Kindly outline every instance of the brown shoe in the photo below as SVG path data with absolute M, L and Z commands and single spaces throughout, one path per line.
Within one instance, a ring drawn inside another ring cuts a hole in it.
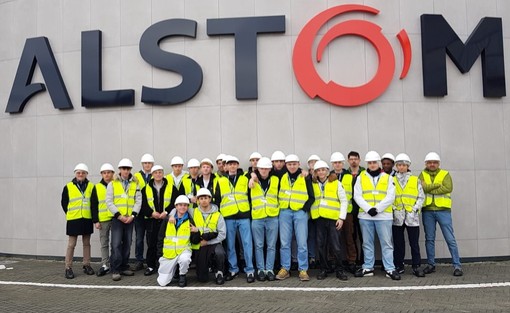
M 308 275 L 306 270 L 301 270 L 299 273 L 299 277 L 300 281 L 309 281 L 310 279 L 309 275 Z
M 276 276 L 276 279 L 279 280 L 283 280 L 290 277 L 290 273 L 285 269 L 283 268 L 282 267 Z

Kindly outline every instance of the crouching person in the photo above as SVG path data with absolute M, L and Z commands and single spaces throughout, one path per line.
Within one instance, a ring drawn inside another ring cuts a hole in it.
M 188 212 L 189 202 L 188 196 L 180 195 L 175 202 L 175 214 L 172 219 L 165 219 L 161 226 L 158 237 L 158 249 L 159 265 L 157 282 L 161 286 L 166 286 L 172 281 L 177 265 L 179 266 L 179 279 L 178 283 L 179 287 L 185 287 L 187 284 L 186 276 L 191 260 L 191 242 L 198 243 L 199 239 L 196 235 L 192 235 L 192 228 L 196 230 L 192 218 Z

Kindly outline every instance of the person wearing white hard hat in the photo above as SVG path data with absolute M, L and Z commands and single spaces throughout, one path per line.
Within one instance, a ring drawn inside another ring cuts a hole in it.
M 436 224 L 439 224 L 442 233 L 447 245 L 452 258 L 452 264 L 454 268 L 453 276 L 462 276 L 463 273 L 458 248 L 454 233 L 451 212 L 452 204 L 451 197 L 451 193 L 453 189 L 453 182 L 449 172 L 440 168 L 440 158 L 438 154 L 434 152 L 429 152 L 425 158 L 425 168 L 421 173 L 419 177 L 426 195 L 425 203 L 422 209 L 422 217 L 425 234 L 425 244 L 428 264 L 424 269 L 425 274 L 429 274 L 435 272 L 435 246 Z
M 172 208 L 171 203 L 173 189 L 164 176 L 164 168 L 160 165 L 154 165 L 151 170 L 151 179 L 141 191 L 142 197 L 142 207 L 139 215 L 144 218 L 147 235 L 147 249 L 146 256 L 147 268 L 144 273 L 145 276 L 149 276 L 155 273 L 158 267 L 157 260 L 157 246 L 159 229 L 163 221 Z
M 389 153 L 385 153 L 381 158 L 381 162 L 382 170 L 386 173 L 391 176 L 395 176 L 396 172 L 395 168 L 394 170 L 395 161 L 395 157 L 393 154 Z
M 111 260 L 111 266 L 112 280 L 117 281 L 121 280 L 121 275 L 128 276 L 132 276 L 135 274 L 131 270 L 128 263 L 130 254 L 132 240 L 133 226 L 133 222 L 140 211 L 142 198 L 137 179 L 131 173 L 133 165 L 130 159 L 124 158 L 118 162 L 119 173 L 115 176 L 114 180 L 109 183 L 107 187 L 106 203 L 108 208 L 113 215 L 111 230 L 111 245 L 112 249 Z
M 335 174 L 344 189 L 347 199 L 348 206 L 347 207 L 347 212 L 341 231 L 341 236 L 345 249 L 345 253 L 347 264 L 346 270 L 354 274 L 356 271 L 356 260 L 357 252 L 354 234 L 355 229 L 354 224 L 352 197 L 353 193 L 353 177 L 344 167 L 345 158 L 343 154 L 339 152 L 333 152 L 330 158 L 330 162 L 332 166 L 331 174 Z
M 393 180 L 390 175 L 381 170 L 380 165 L 381 157 L 376 151 L 369 151 L 364 158 L 367 165 L 367 170 L 363 171 L 358 178 L 354 187 L 354 198 L 360 209 L 358 214 L 363 238 L 363 242 L 364 262 L 362 266 L 355 274 L 356 277 L 374 276 L 375 252 L 375 233 L 378 236 L 381 248 L 383 265 L 386 272 L 386 277 L 396 280 L 401 280 L 400 274 L 395 269 L 393 258 L 392 227 L 393 219 L 393 203 L 395 199 L 395 186 Z
M 106 163 L 101 166 L 100 171 L 102 178 L 100 182 L 95 185 L 91 195 L 91 206 L 92 220 L 95 226 L 95 228 L 99 230 L 101 249 L 101 266 L 97 272 L 97 276 L 103 276 L 110 271 L 110 242 L 111 222 L 113 215 L 108 209 L 106 202 L 107 185 L 113 180 L 113 176 L 115 172 L 114 168 L 110 163 Z
M 135 233 L 135 256 L 136 260 L 134 270 L 138 271 L 144 269 L 144 259 L 143 255 L 144 251 L 144 243 L 146 232 L 145 223 L 145 219 L 140 213 L 135 219 L 134 223 Z M 154 158 L 151 154 L 145 153 L 141 158 L 140 162 L 142 166 L 142 169 L 134 174 L 137 180 L 140 190 L 142 190 L 145 186 L 151 179 L 151 170 L 155 162 Z
M 413 175 L 410 171 L 411 160 L 406 153 L 401 153 L 396 156 L 395 160 L 397 172 L 393 179 L 395 184 L 395 199 L 393 213 L 393 224 L 392 228 L 394 247 L 394 262 L 396 269 L 400 275 L 404 273 L 405 242 L 404 235 L 406 229 L 411 250 L 412 262 L 412 273 L 418 277 L 426 276 L 421 268 L 421 257 L 419 244 L 420 224 L 420 213 L 425 197 L 424 192 L 418 177 Z
M 189 208 L 189 214 L 194 220 L 197 234 L 199 238 L 199 243 L 192 244 L 196 266 L 196 271 L 198 282 L 209 282 L 209 269 L 213 263 L 215 271 L 215 282 L 219 285 L 223 285 L 225 281 L 225 268 L 226 254 L 224 249 L 222 243 L 226 237 L 226 223 L 217 206 L 211 202 L 212 198 L 211 192 L 206 188 L 200 188 L 197 192 L 198 205 L 197 208 Z M 171 220 L 174 213 L 172 210 L 171 215 Z M 176 221 L 173 218 L 172 222 Z
M 257 168 L 257 164 L 260 158 L 262 157 L 260 153 L 258 152 L 253 152 L 249 157 L 250 166 L 249 167 L 245 174 L 247 174 L 249 178 L 250 177 L 252 172 Z
M 225 278 L 228 282 L 238 276 L 239 270 L 236 249 L 236 235 L 238 231 L 243 250 L 246 278 L 248 283 L 252 283 L 255 281 L 253 263 L 253 249 L 252 234 L 250 224 L 250 206 L 248 198 L 248 178 L 239 167 L 239 158 L 230 155 L 226 157 L 226 167 L 228 171 L 227 175 L 219 177 L 215 197 L 216 205 L 219 205 L 221 213 L 225 219 L 227 230 L 227 255 L 229 266 L 229 272 Z
M 358 216 L 359 210 L 359 206 L 353 197 L 351 201 L 352 206 L 353 228 L 353 240 L 355 244 L 356 250 L 356 263 L 362 264 L 364 259 L 362 246 L 363 242 L 362 234 Z M 348 154 L 348 160 L 349 166 L 347 170 L 352 176 L 352 188 L 353 190 L 359 175 L 366 169 L 360 165 L 360 154 L 356 151 L 350 151 Z M 351 270 L 353 266 L 349 266 L 349 270 Z
M 65 258 L 65 277 L 68 279 L 74 279 L 74 273 L 72 268 L 74 252 L 78 236 L 82 236 L 83 252 L 83 270 L 85 274 L 92 275 L 95 273 L 90 264 L 91 253 L 90 238 L 93 231 L 93 226 L 90 205 L 90 198 L 94 185 L 88 181 L 87 176 L 89 171 L 87 165 L 83 163 L 78 163 L 74 169 L 74 177 L 63 189 L 61 199 L 61 205 L 63 210 L 66 215 L 66 235 L 68 235 L 68 241 Z
M 197 180 L 196 184 L 198 189 L 205 188 L 209 190 L 213 196 L 211 201 L 214 203 L 216 202 L 214 198 L 216 191 L 217 181 L 218 177 L 213 171 L 214 166 L 213 161 L 207 158 L 203 158 L 200 163 L 200 175 Z
M 308 168 L 311 174 L 313 173 L 314 169 L 314 165 L 316 162 L 320 160 L 320 157 L 314 154 L 311 154 L 307 161 Z
M 315 164 L 314 168 L 315 174 L 313 180 L 313 185 L 315 201 L 311 208 L 310 214 L 312 219 L 316 221 L 316 238 L 318 253 L 320 264 L 320 270 L 317 279 L 322 280 L 326 278 L 328 272 L 335 271 L 337 278 L 343 281 L 349 280 L 342 264 L 341 230 L 347 214 L 347 198 L 342 185 L 335 174 L 329 172 L 329 167 L 325 161 L 318 160 Z M 335 257 L 335 267 L 330 269 L 328 251 Z
M 251 213 L 252 221 L 251 227 L 255 248 L 255 255 L 257 271 L 257 280 L 262 281 L 268 280 L 275 281 L 274 267 L 276 252 L 276 246 L 278 234 L 278 218 L 280 209 L 278 203 L 279 181 L 277 175 L 271 175 L 272 164 L 269 158 L 263 157 L 258 160 L 257 169 L 253 172 L 257 177 L 257 179 L 250 188 L 250 200 L 252 209 Z
M 285 166 L 285 158 L 286 158 L 285 154 L 281 151 L 276 151 L 272 154 L 271 159 L 271 161 L 273 165 L 273 167 L 272 174 L 276 175 L 279 179 L 287 172 L 287 170 Z
M 197 204 L 196 198 L 197 186 L 197 182 L 199 175 L 200 167 L 200 163 L 197 159 L 193 158 L 188 161 L 187 167 L 189 172 L 185 174 L 182 179 L 182 184 L 184 188 L 184 192 L 186 196 L 190 199 L 191 205 L 192 207 L 196 207 L 196 202 Z
M 275 278 L 281 280 L 288 278 L 291 262 L 291 244 L 293 235 L 295 235 L 297 246 L 297 253 L 299 276 L 300 281 L 309 281 L 308 268 L 308 249 L 307 245 L 308 231 L 308 213 L 315 199 L 312 183 L 310 178 L 301 175 L 302 171 L 300 167 L 299 158 L 293 154 L 289 154 L 285 159 L 287 171 L 282 177 L 280 181 L 279 202 L 280 211 L 279 222 L 280 244 L 281 242 L 280 253 L 281 268 Z
M 223 176 L 226 174 L 227 170 L 225 166 L 226 164 L 225 159 L 227 156 L 226 154 L 220 153 L 217 157 L 215 161 L 215 162 L 217 166 L 217 170 L 216 175 L 219 176 Z
M 170 186 L 173 186 L 171 205 L 173 207 L 176 198 L 180 195 L 186 195 L 184 185 L 182 184 L 183 178 L 186 174 L 183 170 L 184 164 L 184 160 L 180 156 L 176 156 L 171 159 L 171 163 L 172 171 L 170 174 L 166 175 L 166 179 L 167 179 Z
M 186 275 L 188 271 L 192 256 L 191 247 L 192 243 L 199 243 L 199 238 L 195 235 L 197 231 L 193 219 L 188 210 L 190 202 L 186 195 L 181 195 L 176 198 L 175 203 L 175 215 L 170 215 L 172 219 L 167 218 L 163 221 L 159 230 L 157 249 L 157 254 L 159 262 L 158 275 L 157 281 L 160 286 L 166 286 L 170 284 L 178 265 L 179 274 L 178 287 L 186 287 L 187 281 Z

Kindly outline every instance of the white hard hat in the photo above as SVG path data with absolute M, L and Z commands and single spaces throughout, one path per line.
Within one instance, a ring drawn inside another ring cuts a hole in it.
M 221 153 L 217 156 L 216 161 L 221 160 L 223 161 L 225 159 L 226 155 L 222 153 Z
M 411 161 L 408 155 L 404 153 L 401 153 L 397 155 L 395 159 L 395 162 L 402 162 L 406 163 L 407 162 L 409 166 L 411 163 Z
M 106 171 L 110 171 L 115 172 L 115 170 L 113 166 L 109 163 L 104 163 L 100 168 L 100 172 Z
M 291 162 L 299 162 L 299 159 L 297 155 L 294 154 L 290 154 L 286 156 L 285 161 L 286 163 Z
M 382 157 L 381 159 L 389 159 L 393 161 L 394 163 L 395 161 L 395 156 L 393 154 L 389 153 L 385 153 Z
M 141 163 L 153 163 L 155 162 L 154 157 L 150 154 L 144 154 L 141 158 Z
M 239 159 L 236 157 L 232 155 L 227 155 L 224 160 L 225 160 L 226 163 L 233 162 L 235 162 L 239 163 Z
M 131 168 L 133 167 L 132 161 L 130 159 L 124 158 L 120 160 L 118 164 L 118 168 L 124 167 Z
M 272 164 L 270 159 L 266 157 L 261 157 L 263 158 L 260 158 L 257 164 L 257 167 L 260 168 L 270 169 L 272 168 Z
M 158 170 L 163 170 L 164 172 L 164 170 L 163 166 L 159 165 L 154 165 L 151 169 L 151 174 Z
M 314 161 L 312 160 L 319 161 L 320 159 L 320 157 L 314 154 L 313 154 L 308 158 L 307 162 Z
M 213 160 L 207 159 L 209 158 L 205 158 L 201 160 L 200 165 L 204 164 L 205 163 L 209 164 L 212 167 L 214 167 L 214 165 L 212 161 Z
M 379 154 L 375 151 L 368 151 L 365 157 L 365 162 L 376 161 L 381 161 L 381 158 Z
M 197 159 L 193 158 L 189 160 L 187 166 L 188 168 L 195 167 L 200 167 L 200 163 Z
M 320 160 L 316 162 L 314 166 L 314 170 L 320 169 L 321 168 L 325 168 L 329 170 L 329 168 L 328 164 L 324 161 L 322 160 Z
M 440 161 L 440 158 L 438 154 L 434 152 L 429 152 L 426 156 L 424 161 L 426 162 L 429 161 Z
M 255 159 L 259 159 L 263 156 L 258 152 L 254 152 L 250 155 L 249 160 Z
M 176 165 L 184 165 L 184 161 L 181 157 L 177 156 L 176 156 L 171 159 L 171 166 Z
M 212 198 L 211 192 L 206 188 L 200 188 L 197 192 L 196 196 L 197 198 L 201 196 L 208 196 Z
M 285 155 L 282 151 L 276 151 L 272 154 L 271 159 L 271 161 L 285 160 L 286 156 Z
M 80 163 L 76 165 L 74 169 L 74 172 L 78 171 L 78 170 L 87 172 L 88 174 L 89 170 L 87 165 L 83 163 Z
M 344 162 L 345 160 L 345 158 L 343 154 L 339 152 L 335 152 L 333 153 L 332 153 L 330 158 L 330 162 Z
M 187 196 L 183 195 L 181 195 L 177 197 L 175 201 L 175 205 L 180 204 L 189 204 L 190 202 Z

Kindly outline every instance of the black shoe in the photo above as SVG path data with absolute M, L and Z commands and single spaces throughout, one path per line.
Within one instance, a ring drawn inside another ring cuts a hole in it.
M 215 280 L 217 285 L 223 285 L 225 283 L 225 279 L 222 273 L 218 272 L 216 275 L 216 279 Z
M 134 276 L 134 272 L 128 269 L 128 270 L 121 271 L 120 274 L 124 276 Z
M 435 272 L 436 271 L 435 266 L 429 265 L 427 265 L 423 270 L 424 274 L 430 274 Z
M 458 277 L 463 276 L 463 272 L 461 268 L 455 268 L 454 273 L 453 271 L 453 276 L 457 276 Z
M 185 287 L 187 286 L 187 282 L 186 275 L 180 275 L 178 285 L 180 287 Z
M 94 275 L 95 273 L 95 272 L 90 265 L 84 265 L 83 268 L 83 272 L 88 275 Z
M 396 270 L 399 274 L 403 274 L 405 273 L 405 269 L 402 265 L 402 267 L 396 267 L 395 271 Z
M 264 271 L 260 270 L 259 272 L 258 270 L 257 276 L 257 280 L 260 281 L 265 281 L 266 279 L 266 275 Z
M 239 274 L 237 273 L 229 272 L 225 278 L 226 281 L 230 281 L 237 277 L 238 277 Z
M 316 267 L 316 263 L 315 258 L 310 258 L 309 261 L 309 269 L 315 269 Z
M 109 272 L 109 268 L 108 268 L 104 266 L 103 266 L 101 267 L 100 267 L 96 275 L 99 277 L 103 276 Z
M 266 277 L 267 275 L 267 280 L 269 281 L 273 281 L 277 278 L 276 277 L 273 271 L 268 271 Z
M 374 271 L 373 269 L 371 270 L 361 268 L 357 270 L 354 276 L 357 277 L 363 277 L 368 276 L 366 277 L 373 276 L 374 276 Z
M 351 264 L 347 265 L 346 269 L 348 269 L 346 270 L 352 274 L 355 274 L 357 269 L 356 264 L 352 263 L 354 264 Z
M 421 268 L 422 267 L 413 267 L 412 270 L 413 274 L 417 277 L 425 277 L 425 274 Z
M 393 280 L 400 280 L 401 278 L 400 274 L 395 270 L 394 270 L 390 272 L 388 272 L 390 271 L 386 272 L 386 277 L 391 278 Z
M 154 274 L 155 273 L 155 269 L 148 267 L 147 268 L 144 273 L 144 276 L 150 276 Z
M 346 271 L 340 270 L 336 272 L 336 277 L 339 279 L 343 281 L 347 281 L 348 279 L 348 277 L 345 272 Z
M 290 270 L 294 271 L 298 270 L 298 263 L 296 262 L 291 262 L 291 265 Z
M 73 272 L 72 268 L 69 268 L 65 269 L 65 278 L 69 279 L 73 279 L 75 277 Z
M 323 280 L 328 276 L 326 271 L 325 270 L 321 270 L 317 276 L 318 281 L 319 280 Z
M 251 283 L 255 282 L 255 278 L 253 273 L 248 273 L 247 276 L 247 283 Z
M 135 264 L 134 269 L 134 271 L 139 271 L 144 269 L 144 266 L 143 262 L 139 261 L 138 260 Z

